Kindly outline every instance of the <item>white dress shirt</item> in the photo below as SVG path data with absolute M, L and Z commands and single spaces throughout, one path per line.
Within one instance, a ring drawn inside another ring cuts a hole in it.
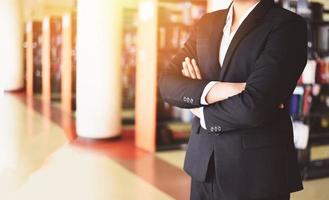
M 232 25 L 233 21 L 233 10 L 234 2 L 230 7 L 226 18 L 226 22 L 225 25 L 223 29 L 223 34 L 220 47 L 219 56 L 219 61 L 221 66 L 223 65 L 224 59 L 230 44 L 236 32 L 242 23 L 257 5 L 260 1 L 256 3 L 248 10 L 245 13 L 240 19 L 237 28 L 231 32 Z M 210 90 L 217 82 L 218 81 L 211 81 L 211 82 L 207 84 L 203 91 L 201 98 L 201 102 L 199 102 L 203 105 L 209 105 L 206 101 L 206 96 Z M 204 118 L 203 107 L 200 107 L 200 123 L 202 127 L 202 128 L 206 129 L 205 119 Z

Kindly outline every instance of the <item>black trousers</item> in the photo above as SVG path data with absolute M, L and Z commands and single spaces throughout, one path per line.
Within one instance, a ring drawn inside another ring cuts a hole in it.
M 191 193 L 190 200 L 226 200 L 223 194 L 222 188 L 221 187 L 215 175 L 215 169 L 214 158 L 212 154 L 210 161 L 209 162 L 209 166 L 207 172 L 206 181 L 202 182 L 195 180 L 192 177 L 191 188 Z M 252 200 L 290 200 L 290 194 L 280 196 L 276 197 L 267 199 L 249 199 Z

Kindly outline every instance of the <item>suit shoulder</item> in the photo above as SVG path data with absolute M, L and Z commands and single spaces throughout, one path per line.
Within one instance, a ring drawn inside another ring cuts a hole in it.
M 280 25 L 278 24 L 293 22 L 299 23 L 306 24 L 306 22 L 304 18 L 297 14 L 293 12 L 276 5 L 273 8 L 270 12 L 268 16 L 269 16 L 269 20 L 273 21 L 277 24 Z
M 218 10 L 204 14 L 201 18 L 200 21 L 202 22 L 206 22 L 213 19 L 214 18 L 218 17 L 225 16 L 227 9 L 220 9 L 222 10 Z
M 209 16 L 221 16 L 222 14 L 222 16 L 226 14 L 227 10 L 227 7 L 226 9 L 222 9 L 214 11 L 204 14 L 205 17 L 206 15 Z

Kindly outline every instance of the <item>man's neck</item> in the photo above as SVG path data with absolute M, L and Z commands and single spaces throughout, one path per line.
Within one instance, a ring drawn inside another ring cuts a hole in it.
M 240 19 L 244 14 L 246 12 L 254 5 L 261 0 L 233 0 L 233 13 L 234 17 L 233 17 L 235 22 L 238 22 Z

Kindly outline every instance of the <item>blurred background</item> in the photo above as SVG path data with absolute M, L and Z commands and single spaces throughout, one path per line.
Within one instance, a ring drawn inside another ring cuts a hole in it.
M 179 109 L 164 102 L 160 96 L 157 84 L 159 72 L 166 65 L 188 38 L 191 27 L 204 13 L 227 8 L 231 0 L 46 0 L 0 0 L 0 199 L 31 199 L 35 200 L 64 199 L 74 200 L 143 199 L 189 199 L 190 178 L 182 170 L 185 152 L 191 128 L 192 115 L 189 110 Z M 290 111 L 293 120 L 295 145 L 298 150 L 298 156 L 305 189 L 292 195 L 292 200 L 329 200 L 329 0 L 276 0 L 277 4 L 304 17 L 308 25 L 308 62 L 291 99 Z

